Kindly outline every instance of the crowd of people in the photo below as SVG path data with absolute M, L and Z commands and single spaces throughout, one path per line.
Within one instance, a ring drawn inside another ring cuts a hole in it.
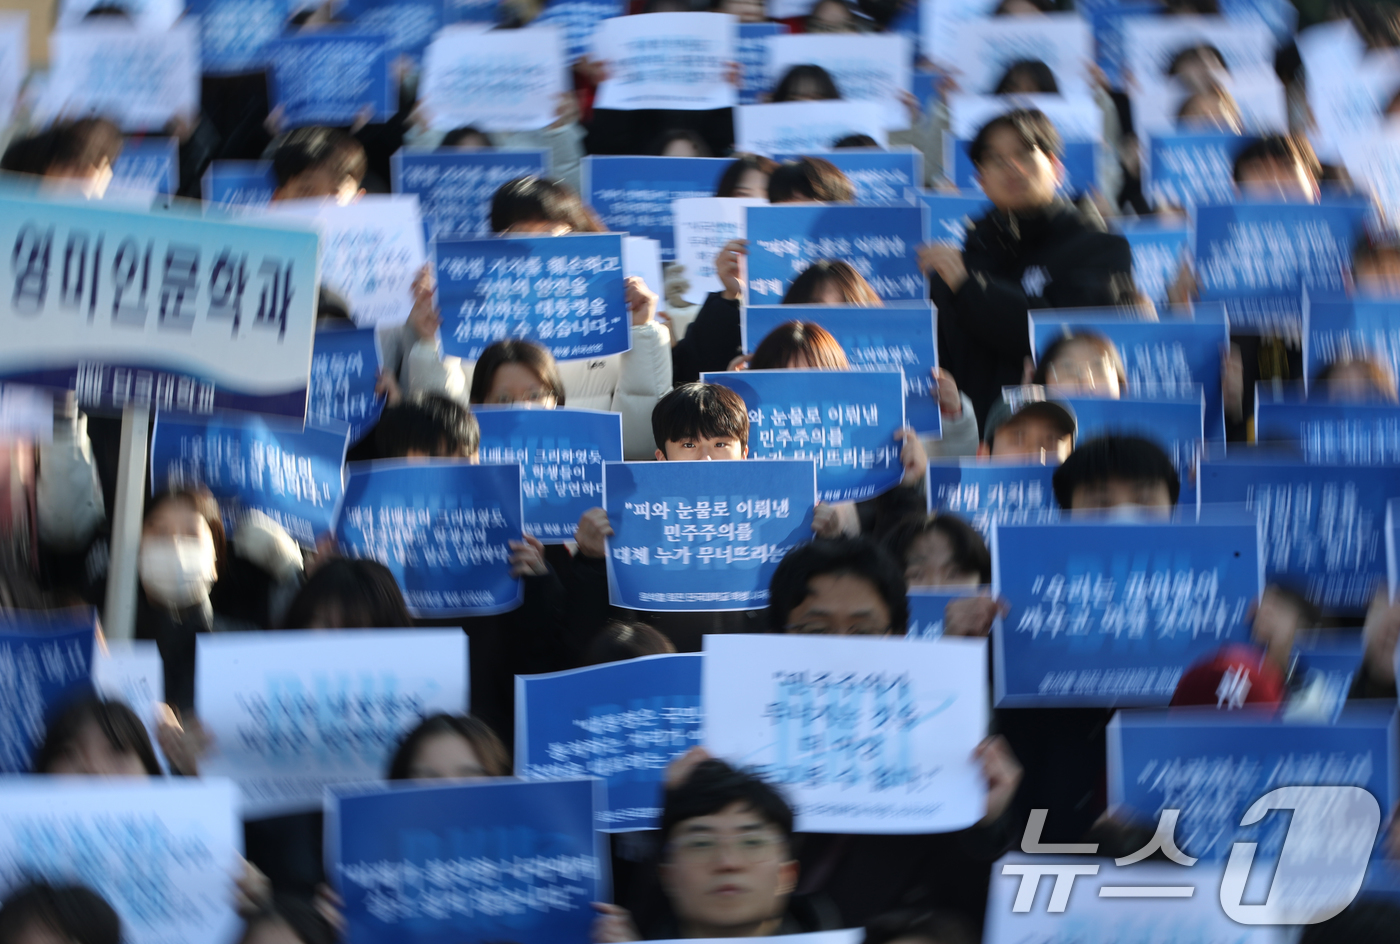
M 1056 395 L 1118 398 L 1131 392 L 1123 354 L 1106 336 L 1078 331 L 1035 351 L 1027 318 L 1036 309 L 1113 308 L 1125 319 L 1187 318 L 1200 293 L 1185 261 L 1162 311 L 1140 288 L 1117 218 L 1181 214 L 1145 196 L 1131 96 L 1095 72 L 1094 94 L 1107 129 L 1098 186 L 1066 192 L 1063 137 L 1046 113 L 1017 100 L 979 127 L 967 150 L 989 208 L 967 226 L 965 243 L 911 246 L 937 312 L 939 440 L 899 430 L 901 482 L 875 499 L 817 505 L 810 541 L 786 554 L 772 577 L 767 608 L 722 612 L 633 612 L 611 604 L 606 562 L 613 525 L 602 506 L 584 513 L 569 543 L 545 545 L 525 534 L 512 544 L 511 570 L 524 586 L 520 607 L 491 616 L 415 619 L 391 570 L 372 560 L 342 558 L 331 540 L 303 548 L 266 515 L 246 514 L 230 534 L 217 499 L 197 484 L 150 496 L 141 521 L 136 637 L 158 643 L 169 715 L 154 741 L 130 705 L 88 694 L 51 715 L 31 773 L 95 777 L 197 777 L 208 742 L 196 713 L 196 637 L 213 632 L 460 626 L 470 639 L 470 714 L 424 717 L 385 763 L 387 781 L 510 777 L 517 677 L 700 648 L 707 633 L 904 635 L 911 588 L 983 588 L 947 605 L 943 634 L 985 638 L 1009 607 L 987 591 L 994 567 L 985 536 L 958 514 L 929 510 L 928 462 L 943 459 L 1054 464 L 1053 497 L 1065 516 L 1117 508 L 1157 521 L 1172 514 L 1196 470 L 1177 467 L 1157 441 L 1123 433 L 1080 437 L 1076 417 Z M 1106 809 L 1106 708 L 998 708 L 976 755 L 987 793 L 986 817 L 968 830 L 930 835 L 799 835 L 782 787 L 695 748 L 667 768 L 659 830 L 612 836 L 614 901 L 596 903 L 595 942 L 761 937 L 864 926 L 867 944 L 967 944 L 981 939 L 994 861 L 1019 844 L 1036 809 L 1045 843 L 1095 841 L 1111 855 L 1128 855 L 1150 838 Z M 774 370 L 851 370 L 847 353 L 810 306 L 745 350 L 741 328 L 747 243 L 737 239 L 714 259 L 721 290 L 690 306 L 674 285 L 626 279 L 631 350 L 599 361 L 557 361 L 547 348 L 523 338 L 493 342 L 474 363 L 443 355 L 432 266 L 419 273 L 407 322 L 378 328 L 384 410 L 349 461 L 427 458 L 479 461 L 478 405 L 582 406 L 622 413 L 626 457 L 659 461 L 744 460 L 750 455 L 750 411 L 732 389 L 699 380 L 707 371 Z M 164 131 L 178 136 L 179 197 L 198 201 L 202 175 L 213 160 L 270 160 L 276 200 L 351 201 L 388 190 L 390 156 L 402 148 L 539 147 L 551 152 L 552 175 L 511 180 L 496 190 L 487 214 L 494 234 L 552 235 L 606 231 L 578 193 L 584 154 L 732 157 L 714 194 L 787 204 L 852 202 L 856 187 L 831 161 L 735 153 L 731 110 L 630 112 L 591 107 L 605 64 L 583 57 L 549 127 L 508 132 L 429 131 L 411 67 L 401 75 L 398 112 L 386 122 L 283 128 L 261 72 L 204 77 L 200 112 Z M 0 610 L 104 604 L 120 451 L 117 419 L 58 395 L 51 441 L 0 443 L 7 467 Z M 1301 588 L 1271 581 L 1252 610 L 1252 640 L 1187 672 L 1173 704 L 1217 703 L 1215 684 L 1228 672 L 1248 671 L 1254 704 L 1277 707 L 1308 698 L 1293 655 L 1304 635 L 1360 633 L 1364 653 L 1348 698 L 1394 705 L 1400 609 L 1382 580 L 1364 617 L 1329 614 Z M 1328 189 L 1352 187 L 1343 168 L 1320 163 L 1306 136 L 1307 81 L 1291 39 L 1275 55 L 1295 127 L 1246 129 L 1219 50 L 1197 45 L 1172 60 L 1183 125 L 1256 135 L 1231 168 L 1239 198 L 1317 202 Z M 245 870 L 234 885 L 247 944 L 319 944 L 339 939 L 344 922 L 325 873 L 320 813 L 245 821 Z M 1363 350 L 1303 378 L 1299 337 L 1237 328 L 1217 378 L 1230 447 L 1252 445 L 1254 382 L 1303 380 L 1328 402 L 1397 402 L 1392 366 Z M 102 199 L 127 136 L 102 115 L 33 124 L 20 108 L 0 168 L 40 181 L 54 199 Z M 118 944 L 122 921 L 108 902 L 84 886 L 40 882 L 0 891 L 0 944 Z M 791 279 L 782 304 L 880 307 L 884 301 L 848 260 L 822 259 Z M 787 25 L 798 32 L 871 33 L 908 27 L 908 2 L 821 0 Z M 1400 238 L 1375 226 L 1356 245 L 1348 278 L 1355 292 L 1376 297 L 1400 289 Z M 1366 900 L 1301 934 L 1307 943 L 1396 941 L 1400 914 L 1392 905 Z M 1386 5 L 1349 0 L 1302 12 L 1303 22 L 1348 20 L 1371 49 L 1400 47 L 1400 15 Z M 890 138 L 923 149 L 930 188 L 943 189 L 947 107 L 910 101 L 911 126 Z M 830 73 L 804 64 L 774 79 L 770 102 L 840 99 Z M 1056 77 L 1044 63 L 1021 61 L 997 83 L 996 94 L 1057 95 Z M 354 307 L 328 284 L 318 297 L 317 333 L 354 327 Z M 508 0 L 499 29 L 525 29 L 546 10 L 541 0 Z M 295 13 L 287 31 L 324 29 L 344 20 L 330 2 Z M 984 15 L 1034 17 L 1058 10 L 1049 0 L 1003 0 Z M 763 2 L 716 0 L 711 8 L 749 24 L 766 21 Z M 1220 15 L 1214 0 L 1170 0 L 1152 15 Z M 636 14 L 698 11 L 690 0 L 649 0 Z M 130 12 L 104 4 L 86 14 L 123 24 Z M 957 76 L 942 73 L 941 95 L 956 90 Z

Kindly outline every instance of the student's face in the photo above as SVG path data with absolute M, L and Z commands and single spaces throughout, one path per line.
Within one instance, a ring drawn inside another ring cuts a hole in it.
M 1331 402 L 1346 403 L 1364 402 L 1381 398 L 1393 401 L 1396 397 L 1396 391 L 1393 384 L 1387 387 L 1382 387 L 1378 385 L 1369 365 L 1363 362 L 1354 361 L 1334 366 L 1326 386 L 1327 399 Z
M 256 922 L 246 933 L 240 944 L 302 944 L 301 940 L 293 929 L 282 920 L 268 920 L 264 919 Z
M 794 81 L 789 91 L 787 101 L 819 101 L 828 99 L 818 82 L 809 76 L 803 76 Z
M 492 378 L 492 382 L 485 399 L 486 404 L 507 404 L 524 403 L 553 408 L 557 401 L 551 389 L 542 382 L 540 377 L 526 365 L 518 363 L 506 363 L 497 368 Z
M 732 195 L 737 198 L 766 199 L 768 190 L 769 175 L 755 168 L 747 168 L 740 177 Z
M 408 768 L 409 778 L 417 780 L 442 779 L 464 779 L 485 777 L 486 772 L 475 750 L 465 738 L 453 733 L 443 733 L 428 737 L 421 742 Z
M 165 500 L 149 516 L 144 523 L 142 534 L 143 539 L 152 539 L 188 537 L 202 540 L 206 538 L 212 543 L 212 533 L 206 520 L 191 506 L 183 500 Z
M 1302 164 L 1269 158 L 1252 161 L 1241 168 L 1239 188 L 1244 197 L 1257 200 L 1278 200 L 1313 203 L 1319 199 L 1317 182 Z
M 1000 7 L 999 14 L 1004 16 L 1040 15 L 1044 12 L 1028 0 L 1011 0 Z
M 363 191 L 353 177 L 343 176 L 338 177 L 333 171 L 323 168 L 315 168 L 294 176 L 282 187 L 275 190 L 272 198 L 274 202 L 285 200 L 304 199 L 332 198 L 340 205 L 344 206 L 353 203 Z
M 71 193 L 75 189 L 88 199 L 102 199 L 115 175 L 111 164 L 104 156 L 98 165 L 90 167 L 79 167 L 59 165 L 52 165 L 45 171 L 43 178 L 46 183 L 42 188 Z
M 1264 649 L 1268 658 L 1285 671 L 1289 668 L 1291 652 L 1300 627 L 1301 615 L 1295 605 L 1271 588 L 1266 588 L 1256 609 L 1251 629 L 1251 640 Z
M 1239 134 L 1242 130 L 1239 115 L 1217 96 L 1207 96 L 1203 95 L 1194 97 L 1183 110 L 1179 119 L 1179 124 L 1182 130 L 1193 132 L 1222 132 Z
M 1063 346 L 1046 370 L 1046 386 L 1050 388 L 1071 391 L 1080 395 L 1114 399 L 1119 399 L 1121 395 L 1118 375 L 1111 357 L 1100 346 L 1084 341 L 1074 341 Z
M 1168 485 L 1164 482 L 1136 482 L 1117 479 L 1109 479 L 1103 482 L 1077 485 L 1071 496 L 1071 507 L 1072 511 L 1110 509 L 1136 506 L 1169 514 L 1173 506 Z
M 692 141 L 679 137 L 668 142 L 662 152 L 662 156 L 679 157 L 702 157 Z
M 720 12 L 737 17 L 741 23 L 762 23 L 765 19 L 765 10 L 763 0 L 724 0 L 720 8 Z
M 503 234 L 542 235 L 557 236 L 567 234 L 572 231 L 572 227 L 566 223 L 560 223 L 543 220 L 517 222 L 503 230 Z
M 57 775 L 76 775 L 114 777 L 144 777 L 149 776 L 139 757 L 133 753 L 119 751 L 113 747 L 98 725 L 90 722 L 79 729 L 75 737 L 61 748 L 53 762 L 45 773 Z
M 1042 91 L 1032 76 L 1025 72 L 1018 72 L 1011 79 L 1007 86 L 1007 94 L 1036 94 Z
M 672 461 L 714 460 L 741 460 L 747 458 L 748 448 L 735 437 L 722 437 L 713 438 L 699 437 L 667 441 L 665 451 L 657 450 L 655 454 L 657 460 Z
M 660 871 L 663 887 L 680 923 L 691 935 L 716 936 L 713 932 L 752 927 L 781 914 L 796 883 L 798 864 L 792 860 L 780 831 L 741 802 L 735 802 L 717 813 L 682 821 L 674 830 Z
M 1212 55 L 1194 57 L 1183 63 L 1174 77 L 1193 93 L 1203 92 L 1211 88 L 1213 84 L 1228 78 L 1229 73 L 1221 59 Z
M 889 610 L 877 588 L 866 579 L 849 574 L 815 576 L 808 582 L 808 596 L 790 612 L 787 627 L 789 633 L 836 635 L 886 635 L 891 631 Z
M 21 929 L 16 937 L 12 939 L 12 944 L 77 944 L 77 942 L 58 931 L 49 927 L 41 921 L 33 920 Z
M 945 534 L 938 531 L 929 531 L 917 538 L 910 547 L 906 555 L 905 579 L 907 584 L 912 587 L 976 586 L 981 581 L 978 574 L 960 571 L 956 563 L 952 544 Z
M 1072 450 L 1072 437 L 1063 433 L 1058 427 L 1043 417 L 1037 416 L 1026 416 L 1011 420 L 998 429 L 994 437 L 990 454 L 993 458 L 1014 457 L 1026 457 L 1064 462 Z
M 1354 265 L 1354 279 L 1359 292 L 1370 295 L 1400 295 L 1400 253 L 1384 251 L 1365 258 Z
M 808 32 L 843 32 L 852 30 L 851 15 L 844 3 L 836 2 L 821 2 L 812 11 L 808 25 Z
M 1063 167 L 1056 159 L 1037 148 L 1029 146 L 1015 130 L 1002 127 L 992 132 L 987 141 L 988 145 L 977 168 L 979 179 L 986 195 L 998 209 L 1005 211 L 1024 211 L 1042 207 L 1053 201 L 1063 176 Z

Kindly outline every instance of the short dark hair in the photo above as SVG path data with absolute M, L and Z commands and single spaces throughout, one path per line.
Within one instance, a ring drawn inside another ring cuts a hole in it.
M 709 438 L 731 436 L 739 440 L 743 447 L 747 447 L 749 432 L 748 410 L 739 394 L 726 386 L 693 382 L 676 387 L 659 400 L 652 411 L 652 427 L 656 447 L 664 453 L 668 442 L 698 437 Z
M 375 429 L 375 445 L 380 458 L 401 458 L 411 451 L 425 453 L 430 456 L 473 456 L 479 449 L 480 432 L 477 421 L 467 408 L 453 400 L 438 395 L 426 395 L 417 399 L 385 408 Z
M 593 638 L 588 645 L 584 659 L 584 665 L 599 665 L 652 655 L 675 653 L 676 648 L 669 638 L 646 623 L 611 620 Z
M 335 628 L 367 628 L 390 629 L 411 627 L 413 623 L 400 588 L 388 568 L 374 560 L 336 558 L 325 562 L 315 570 L 290 603 L 282 621 L 284 629 Z
M 506 748 L 495 731 L 483 721 L 474 716 L 440 713 L 426 717 L 411 731 L 404 736 L 389 763 L 386 778 L 391 781 L 407 780 L 414 759 L 423 742 L 430 737 L 441 735 L 455 735 L 467 741 L 481 763 L 484 775 L 495 777 L 511 776 L 511 760 Z
M 736 769 L 722 760 L 708 759 L 696 765 L 684 781 L 667 790 L 664 797 L 660 828 L 662 845 L 669 842 L 676 828 L 686 821 L 719 813 L 735 803 L 741 803 L 751 809 L 762 819 L 779 830 L 789 844 L 793 838 L 794 815 L 790 805 L 778 790 L 753 773 Z
M 756 347 L 750 359 L 749 368 L 754 370 L 785 369 L 794 358 L 801 356 L 807 361 L 810 369 L 840 370 L 850 368 L 845 352 L 833 336 L 818 324 L 793 320 L 775 327 Z
M 800 64 L 790 67 L 774 88 L 770 98 L 771 103 L 781 103 L 791 101 L 799 83 L 808 82 L 815 84 L 817 97 L 822 100 L 834 100 L 842 98 L 840 92 L 831 74 L 821 66 L 813 64 Z
M 855 189 L 848 177 L 832 163 L 822 158 L 804 157 L 796 161 L 787 161 L 777 166 L 769 176 L 768 195 L 770 203 L 778 204 L 798 200 L 810 200 L 824 202 L 849 202 L 854 199 Z
M 1065 510 L 1072 509 L 1073 494 L 1079 486 L 1100 484 L 1113 480 L 1137 483 L 1163 483 L 1167 485 L 1172 505 L 1178 502 L 1180 490 L 1180 479 L 1166 452 L 1155 443 L 1142 437 L 1121 435 L 1106 435 L 1084 442 L 1078 445 L 1052 476 L 1052 485 L 1057 503 Z
M 1262 137 L 1239 152 L 1234 161 L 1232 172 L 1233 179 L 1237 185 L 1251 164 L 1269 161 L 1299 165 L 1316 180 L 1321 176 L 1322 168 L 1308 140 L 1299 136 L 1283 134 L 1273 134 Z
M 463 142 L 471 138 L 479 138 L 484 141 L 486 147 L 494 147 L 495 143 L 489 134 L 473 126 L 462 126 L 448 131 L 443 137 L 440 143 L 440 147 L 454 148 L 463 146 Z
M 1229 63 L 1219 48 L 1212 44 L 1203 43 L 1181 49 L 1174 54 L 1168 64 L 1165 74 L 1169 76 L 1176 76 L 1188 65 L 1194 62 L 1200 62 L 1204 64 L 1208 56 L 1214 57 L 1228 73 Z
M 251 939 L 254 932 L 259 925 L 285 925 L 302 944 L 335 944 L 337 937 L 335 930 L 311 903 L 288 894 L 275 894 L 272 899 L 253 915 L 247 917 L 244 932 L 240 939 L 240 944 Z
M 823 287 L 833 285 L 841 294 L 846 305 L 881 306 L 883 302 L 868 281 L 849 263 L 841 260 L 820 259 L 815 261 L 796 277 L 785 292 L 781 304 L 811 304 Z
M 974 165 L 981 166 L 982 158 L 990 144 L 990 136 L 999 130 L 1005 129 L 1016 133 L 1027 147 L 1039 150 L 1052 157 L 1059 158 L 1064 151 L 1061 136 L 1048 117 L 1038 109 L 1018 108 L 990 120 L 979 129 L 969 146 L 969 157 Z
M 750 154 L 740 154 L 728 165 L 719 179 L 716 189 L 716 197 L 733 197 L 743 175 L 752 169 L 770 177 L 778 165 L 771 158 Z
M 1384 944 L 1394 941 L 1396 928 L 1400 926 L 1400 906 L 1381 898 L 1360 897 L 1339 914 L 1329 920 L 1306 926 L 1298 944 Z
M 697 132 L 688 128 L 672 128 L 660 133 L 653 143 L 652 154 L 663 155 L 667 147 L 672 143 L 678 141 L 685 141 L 693 147 L 698 157 L 713 157 L 713 151 L 709 143 Z
M 492 199 L 490 213 L 490 224 L 493 232 L 501 233 L 518 224 L 543 222 L 558 225 L 568 225 L 574 232 L 589 233 L 604 232 L 605 229 L 593 213 L 584 205 L 576 192 L 562 181 L 531 175 L 508 181 L 497 190 Z
M 770 632 L 784 633 L 791 614 L 811 593 L 810 583 L 814 578 L 829 575 L 847 575 L 866 580 L 877 590 L 889 612 L 891 633 L 902 636 L 906 631 L 908 622 L 907 588 L 902 569 L 888 551 L 867 537 L 842 537 L 812 540 L 788 552 L 775 571 L 770 584 L 770 598 L 767 613 Z
M 66 749 L 88 725 L 95 725 L 114 751 L 137 755 L 148 775 L 161 777 L 163 773 L 146 728 L 132 709 L 120 701 L 108 700 L 88 691 L 73 699 L 54 716 L 47 727 L 44 739 L 35 752 L 32 769 L 35 774 L 47 774 Z
M 340 129 L 320 126 L 309 126 L 289 131 L 274 143 L 272 158 L 273 171 L 277 187 L 283 187 L 300 174 L 324 169 L 334 175 L 337 180 L 352 179 L 357 186 L 363 181 L 368 169 L 367 155 L 364 148 L 357 139 Z
M 474 367 L 468 402 L 475 404 L 485 404 L 497 370 L 506 364 L 520 364 L 535 374 L 541 384 L 549 388 L 558 406 L 565 406 L 565 391 L 555 358 L 548 349 L 532 341 L 521 339 L 508 339 L 495 342 L 483 350 Z
M 850 134 L 836 140 L 832 145 L 832 149 L 867 148 L 880 148 L 879 143 L 871 136 L 867 134 Z
M 19 940 L 22 934 L 37 927 L 52 931 L 76 944 L 122 944 L 122 926 L 118 914 L 102 896 L 88 887 L 80 885 L 53 885 L 46 882 L 34 882 L 14 889 L 0 906 L 0 940 L 8 944 Z
M 993 94 L 998 95 L 1010 94 L 1015 86 L 1020 80 L 1027 79 L 1034 85 L 1036 92 L 1050 94 L 1060 94 L 1060 89 L 1053 71 L 1043 60 L 1023 59 L 1014 62 L 1009 65 L 994 88 Z
M 915 909 L 910 909 L 887 913 L 876 918 L 865 925 L 864 944 L 890 944 L 895 941 L 916 938 L 922 939 L 930 944 L 974 944 L 979 939 L 966 919 L 956 913 Z
M 949 541 L 955 566 L 963 573 L 976 574 L 983 585 L 991 583 L 991 560 L 989 551 L 981 535 L 965 520 L 951 513 L 938 512 L 930 515 L 911 515 L 896 523 L 885 536 L 885 545 L 902 567 L 907 567 L 907 555 L 914 544 L 922 535 L 938 532 Z
M 123 137 L 119 127 L 110 120 L 94 117 L 58 123 L 33 138 L 36 147 L 31 153 L 34 164 L 32 173 L 43 174 L 58 168 L 88 169 L 115 163 L 123 148 Z

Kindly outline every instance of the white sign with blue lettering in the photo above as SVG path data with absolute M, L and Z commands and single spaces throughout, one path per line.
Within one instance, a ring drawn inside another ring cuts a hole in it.
M 829 150 L 840 139 L 855 135 L 868 135 L 882 148 L 888 141 L 883 109 L 871 108 L 869 102 L 824 100 L 744 105 L 734 108 L 735 151 L 765 155 Z
M 1056 80 L 1059 95 L 1074 96 L 1091 94 L 1086 68 L 1093 58 L 1093 37 L 1088 22 L 1077 13 L 1051 13 L 1034 17 L 1005 16 L 965 21 L 957 29 L 950 53 L 944 61 L 958 74 L 960 88 L 972 94 L 996 94 L 1010 67 L 1023 62 L 1039 63 L 1048 67 Z
M 535 25 L 527 29 L 480 32 L 466 29 L 442 30 L 425 51 L 420 95 L 433 129 L 446 131 L 469 125 L 486 132 L 536 130 L 553 124 L 560 96 L 567 92 L 563 32 L 556 27 Z
M 816 65 L 825 69 L 835 83 L 842 100 L 863 102 L 868 109 L 873 102 L 880 105 L 882 122 L 887 130 L 898 130 L 910 127 L 912 117 L 902 98 L 912 90 L 912 45 L 909 37 L 894 33 L 850 34 L 802 34 L 773 36 L 769 41 L 769 71 L 775 86 L 791 68 L 801 65 Z
M 50 80 L 38 110 L 48 118 L 98 115 L 115 121 L 128 131 L 162 129 L 175 118 L 191 121 L 199 114 L 199 39 L 193 24 L 184 23 L 165 30 L 139 30 L 126 26 L 88 24 L 54 32 L 50 38 Z
M 669 12 L 610 18 L 600 23 L 593 36 L 594 56 L 606 65 L 606 76 L 597 88 L 595 108 L 629 110 L 663 109 L 674 110 L 709 110 L 732 107 L 738 103 L 738 91 L 729 74 L 735 59 L 738 18 L 725 14 L 701 12 Z

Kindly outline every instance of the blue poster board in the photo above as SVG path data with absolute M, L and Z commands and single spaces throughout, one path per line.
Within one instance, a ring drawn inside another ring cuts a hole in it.
M 896 149 L 868 148 L 844 148 L 828 151 L 773 156 L 775 160 L 781 161 L 812 157 L 827 160 L 843 172 L 855 187 L 855 203 L 859 205 L 912 205 L 919 199 L 917 188 L 922 187 L 924 178 L 923 154 L 915 148 L 908 146 Z
M 968 194 L 949 194 L 922 190 L 918 196 L 930 214 L 931 239 L 936 242 L 949 242 L 960 248 L 964 246 L 967 234 L 975 222 L 992 209 L 990 201 L 979 192 Z
M 1107 435 L 1127 435 L 1144 437 L 1155 442 L 1166 451 L 1182 480 L 1184 502 L 1189 502 L 1190 471 L 1199 462 L 1204 438 L 1204 402 L 1202 393 L 1197 391 L 1194 399 L 1168 399 L 1061 397 L 1053 398 L 1068 405 L 1077 419 L 1076 447 L 1089 439 Z
M 1231 203 L 1237 198 L 1232 166 L 1237 155 L 1256 141 L 1254 137 L 1230 133 L 1194 132 L 1155 133 L 1149 137 L 1147 166 L 1144 173 L 1145 195 L 1153 203 L 1188 209 L 1198 203 Z
M 375 328 L 358 329 L 331 329 L 318 331 L 314 339 L 311 370 L 311 384 L 307 416 L 307 421 L 323 427 L 335 422 L 349 425 L 349 442 L 353 445 L 370 432 L 377 423 L 386 399 L 375 391 L 380 363 Z
M 625 15 L 628 11 L 627 3 L 622 0 L 548 0 L 543 13 L 532 22 L 539 25 L 556 25 L 564 31 L 570 63 L 590 52 L 593 33 L 598 23 L 604 19 Z M 449 0 L 450 3 L 466 3 L 474 0 Z
M 326 30 L 281 37 L 265 45 L 269 65 L 268 80 L 272 107 L 281 107 L 284 127 L 295 128 L 313 125 L 351 126 L 368 110 L 372 121 L 386 121 L 397 112 L 397 87 L 389 64 L 393 54 L 386 35 Z
M 344 4 L 336 9 L 337 16 L 351 21 L 357 30 L 364 33 L 386 35 L 391 53 L 397 55 L 403 54 L 418 59 L 434 36 L 446 23 L 446 8 L 449 0 L 345 0 Z
M 91 673 L 98 618 L 94 609 L 76 608 L 67 610 L 45 611 L 8 610 L 0 614 L 0 675 L 6 683 L 0 687 L 0 774 L 29 773 L 34 751 L 42 744 L 48 724 L 67 701 L 91 691 Z
M 1303 338 L 1304 379 L 1311 383 L 1332 362 L 1359 359 L 1374 359 L 1394 377 L 1400 376 L 1400 298 L 1351 298 L 1335 293 L 1307 292 L 1303 302 L 1304 333 Z
M 228 75 L 256 71 L 266 65 L 265 46 L 285 33 L 292 8 L 286 0 L 189 0 L 185 5 L 186 14 L 198 20 L 200 31 L 200 70 L 205 75 Z
M 1059 509 L 1054 496 L 1052 481 L 1057 466 L 1015 461 L 964 458 L 929 462 L 928 487 L 929 511 L 953 512 L 966 519 L 986 538 L 990 538 L 993 523 L 1016 524 L 1043 523 L 1059 519 Z
M 179 189 L 178 141 L 174 138 L 162 137 L 127 140 L 112 168 L 113 175 L 110 185 L 114 190 L 155 194 L 168 197 Z
M 1387 403 L 1297 402 L 1268 399 L 1262 385 L 1255 399 L 1255 440 L 1260 443 L 1276 441 L 1297 443 L 1309 462 L 1365 465 L 1400 464 L 1400 406 Z M 1314 391 L 1325 397 L 1325 391 Z
M 428 239 L 464 239 L 490 236 L 490 207 L 493 196 L 504 183 L 525 176 L 547 176 L 550 171 L 549 152 L 544 150 L 470 150 L 442 149 L 430 152 L 418 152 L 402 149 L 390 157 L 392 188 L 395 193 L 417 194 Z
M 786 23 L 740 23 L 738 36 L 735 47 L 735 57 L 740 66 L 742 84 L 739 91 L 739 105 L 758 104 L 773 87 L 774 78 L 770 73 L 767 38 L 774 36 L 786 34 L 790 31 Z
M 581 196 L 585 204 L 593 208 L 609 230 L 660 241 L 663 261 L 675 259 L 674 230 L 671 204 L 677 199 L 715 196 L 719 180 L 732 161 L 724 158 L 637 156 L 590 156 L 584 157 L 582 165 L 583 185 Z
M 1098 145 L 1091 141 L 1064 141 L 1061 159 L 1065 169 L 1065 178 L 1062 188 L 1064 192 L 1072 194 L 1084 193 L 1098 185 L 1097 176 Z M 953 163 L 950 178 L 960 190 L 981 191 L 976 168 L 971 159 L 969 150 L 971 141 L 959 139 L 953 142 Z
M 270 161 L 212 161 L 202 180 L 202 196 L 205 203 L 229 207 L 255 208 L 264 207 L 270 203 L 276 184 Z
M 1185 227 L 1165 227 L 1149 224 L 1134 224 L 1121 226 L 1121 234 L 1130 244 L 1134 281 L 1138 290 L 1148 297 L 1159 310 L 1169 305 L 1168 291 L 1179 275 L 1189 242 L 1189 230 Z
M 978 594 L 980 587 L 948 587 L 938 588 L 918 587 L 909 589 L 907 596 L 909 619 L 905 635 L 912 640 L 924 640 L 937 639 L 943 635 L 945 610 L 949 602 Z

